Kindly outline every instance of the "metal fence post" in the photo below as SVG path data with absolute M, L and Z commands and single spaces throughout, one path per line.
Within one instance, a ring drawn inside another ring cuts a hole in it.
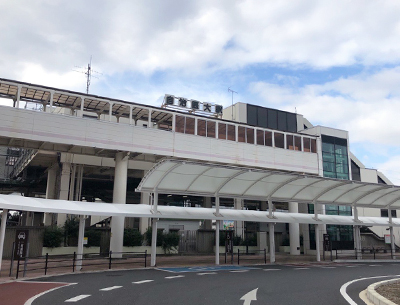
M 357 248 L 355 248 L 355 259 L 357 259 Z
M 233 266 L 234 262 L 234 253 L 232 248 L 231 255 L 231 263 Z
M 145 250 L 145 269 L 147 266 L 147 250 Z
M 376 259 L 376 252 L 374 246 L 373 248 L 374 260 Z
M 49 254 L 47 253 L 46 252 L 45 263 L 45 275 L 47 275 L 48 263 L 48 258 Z
M 266 248 L 264 248 L 264 263 L 266 264 L 267 263 L 266 252 Z
M 110 249 L 109 254 L 109 269 L 111 269 L 112 261 L 112 252 Z
M 240 263 L 240 249 L 238 249 L 238 266 Z
M 227 254 L 226 250 L 224 254 L 225 260 L 225 265 L 227 262 Z
M 14 263 L 14 254 L 15 246 L 15 242 L 13 242 L 11 257 L 10 269 L 9 276 L 10 277 L 12 276 L 12 272 Z
M 76 252 L 74 252 L 73 255 L 73 265 L 72 266 L 73 272 L 75 272 L 75 268 L 76 258 Z
M 17 266 L 16 279 L 18 279 L 19 275 L 20 261 L 20 256 L 18 256 Z

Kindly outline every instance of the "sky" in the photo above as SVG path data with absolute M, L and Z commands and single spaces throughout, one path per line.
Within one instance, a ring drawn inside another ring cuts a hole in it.
M 234 102 L 247 103 L 294 112 L 304 115 L 312 124 L 348 130 L 350 138 L 350 149 L 366 167 L 381 170 L 395 185 L 400 185 L 400 1 L 284 0 L 259 0 L 250 1 L 214 0 L 94 1 L 24 0 L 12 1 L 0 0 L 0 77 L 81 92 L 86 92 L 86 80 L 83 71 L 90 61 L 94 72 L 89 93 L 140 103 L 161 106 L 164 95 L 169 94 L 228 106 L 233 102 L 228 87 L 237 92 L 233 97 Z

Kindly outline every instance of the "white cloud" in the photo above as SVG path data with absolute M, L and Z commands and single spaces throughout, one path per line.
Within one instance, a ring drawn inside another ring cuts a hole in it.
M 298 113 L 302 114 L 313 123 L 350 131 L 350 138 L 352 142 L 366 142 L 400 146 L 396 140 L 400 131 L 400 121 L 397 116 L 400 111 L 400 89 L 398 85 L 400 81 L 400 68 L 393 68 L 383 70 L 371 75 L 363 73 L 349 78 L 345 78 L 319 85 L 307 85 L 301 88 L 296 88 L 261 82 L 257 82 L 250 85 L 250 90 L 261 97 L 267 106 L 293 111 L 296 106 Z

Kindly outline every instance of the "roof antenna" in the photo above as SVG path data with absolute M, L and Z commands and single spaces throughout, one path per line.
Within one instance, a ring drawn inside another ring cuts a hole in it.
M 227 89 L 229 90 L 227 91 L 232 93 L 232 110 L 231 108 L 232 116 L 232 122 L 233 120 L 233 95 L 234 93 L 238 94 L 238 92 L 234 91 L 231 89 L 230 88 L 232 87 L 230 87 Z
M 88 64 L 87 68 L 79 67 L 75 66 L 78 68 L 85 69 L 85 71 L 81 71 L 73 70 L 76 72 L 82 73 L 86 75 L 86 81 L 87 79 L 86 86 L 86 91 L 87 95 L 89 93 L 89 89 L 92 77 L 98 78 L 97 76 L 93 76 L 92 74 L 93 72 L 98 74 L 101 75 L 102 75 L 102 73 L 92 70 L 91 66 L 92 56 L 90 57 L 90 61 Z

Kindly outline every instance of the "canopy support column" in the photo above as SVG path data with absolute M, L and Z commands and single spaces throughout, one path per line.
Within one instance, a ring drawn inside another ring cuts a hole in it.
M 356 258 L 358 259 L 362 259 L 361 242 L 360 230 L 360 226 L 358 225 L 354 225 L 354 240 L 356 252 Z M 360 222 L 360 221 L 358 218 L 358 210 L 356 206 L 353 206 L 353 209 L 354 221 L 356 224 Z
M 79 227 L 78 240 L 77 259 L 76 268 L 79 272 L 82 268 L 83 252 L 84 230 L 85 232 L 85 219 L 84 215 L 80 215 L 79 218 Z
M 388 211 L 389 223 L 390 227 L 389 228 L 390 232 L 391 244 L 391 253 L 392 259 L 395 259 L 395 246 L 393 230 L 392 215 L 391 209 L 389 207 Z
M 158 191 L 157 188 L 153 194 L 153 203 L 152 212 L 153 214 L 157 214 L 158 210 Z
M 316 259 L 318 263 L 321 260 L 320 255 L 320 226 L 321 225 L 317 224 L 315 226 L 315 234 L 316 250 Z
M 153 218 L 152 221 L 152 233 L 151 252 L 151 265 L 152 267 L 156 266 L 156 253 L 157 247 L 156 249 L 157 241 L 157 224 L 158 220 L 157 218 Z
M 219 252 L 220 234 L 220 220 L 216 220 L 215 243 L 215 264 L 218 265 L 220 264 L 219 257 L 220 253 Z
M 0 272 L 1 272 L 3 252 L 4 247 L 5 235 L 6 226 L 8 211 L 8 209 L 3 209 L 1 221 L 0 234 Z
M 273 204 L 271 199 L 269 197 L 268 202 L 268 218 L 273 218 Z
M 299 223 L 289 223 L 289 228 L 290 248 L 290 254 L 293 255 L 300 255 L 300 228 Z M 298 213 L 298 203 L 296 202 L 289 202 L 288 205 L 289 213 Z
M 269 223 L 269 234 L 270 258 L 270 263 L 275 263 L 275 241 L 274 234 L 275 236 L 274 229 L 275 223 Z
M 126 202 L 127 179 L 128 161 L 129 157 L 129 153 L 123 152 L 117 152 L 115 158 L 115 174 L 114 178 L 113 199 L 113 203 L 125 204 Z M 114 253 L 112 257 L 122 257 L 123 237 L 125 216 L 113 216 L 111 219 L 111 229 L 110 250 Z

